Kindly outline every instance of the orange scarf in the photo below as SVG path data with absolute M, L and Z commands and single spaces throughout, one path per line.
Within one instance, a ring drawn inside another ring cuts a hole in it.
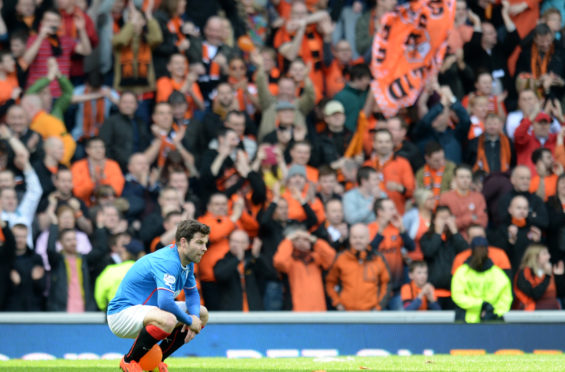
M 511 158 L 511 154 L 510 143 L 507 136 L 506 137 L 503 133 L 499 133 L 500 149 L 500 168 L 501 172 L 506 172 L 509 168 Z M 477 160 L 474 166 L 473 170 L 475 171 L 481 169 L 490 174 L 490 170 L 484 147 L 486 134 L 484 134 L 479 137 L 477 151 Z
M 245 93 L 243 89 L 242 88 L 238 88 L 236 92 L 236 99 L 238 103 L 239 109 L 241 111 L 246 111 L 247 104 L 247 100 L 245 98 Z M 229 77 L 228 79 L 228 83 L 233 86 L 234 85 L 238 83 L 238 81 L 234 79 L 236 78 Z
M 551 58 L 554 52 L 554 47 L 555 46 L 551 45 L 550 50 L 544 55 L 543 60 L 539 54 L 536 44 L 535 43 L 532 45 L 531 56 L 531 73 L 535 79 L 539 79 L 543 75 L 547 73 L 548 65 Z
M 242 297 L 243 309 L 242 307 L 243 312 L 249 312 L 249 308 L 247 298 L 245 280 L 245 276 L 244 263 L 242 260 L 238 265 L 237 269 L 240 276 L 241 285 L 242 291 Z
M 438 170 L 432 169 L 427 163 L 424 167 L 423 180 L 424 188 L 432 191 L 437 204 L 437 202 L 441 193 L 442 180 L 444 171 L 446 166 L 444 166 Z
M 186 37 L 182 32 L 182 26 L 183 22 L 181 18 L 178 16 L 174 16 L 176 17 L 171 18 L 168 23 L 167 26 L 169 30 L 171 33 L 176 34 L 177 38 L 175 45 L 179 45 Z
M 131 79 L 135 81 L 139 79 L 147 79 L 152 59 L 152 54 L 150 46 L 145 41 L 141 41 L 136 54 L 134 54 L 133 48 L 130 46 L 123 47 L 120 51 L 120 63 L 122 80 L 127 80 Z M 131 85 L 137 85 L 136 83 Z
M 167 156 L 170 151 L 174 151 L 176 148 L 175 144 L 172 141 L 173 136 L 177 134 L 172 131 L 167 135 L 161 135 L 161 144 L 159 150 L 157 163 L 159 167 L 163 167 L 165 163 Z
M 103 123 L 105 118 L 105 99 L 106 98 L 102 97 L 96 100 L 96 112 L 94 116 L 92 109 L 92 100 L 89 100 L 84 103 L 83 124 L 83 138 L 90 138 L 98 135 L 99 130 Z M 86 87 L 83 94 L 87 94 L 92 92 L 91 88 Z
M 519 219 L 512 217 L 511 221 L 513 225 L 518 226 L 516 227 L 521 228 L 525 226 L 526 226 L 526 219 L 524 218 Z
M 209 70 L 208 74 L 211 78 L 218 79 L 220 76 L 220 66 L 215 61 L 210 59 L 208 48 L 208 47 L 204 42 L 202 45 L 202 58 L 203 62 L 207 65 L 209 65 Z

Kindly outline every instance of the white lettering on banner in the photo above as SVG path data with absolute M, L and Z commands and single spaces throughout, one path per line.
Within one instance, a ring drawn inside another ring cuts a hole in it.
M 101 359 L 108 360 L 118 360 L 122 358 L 124 354 L 120 353 L 114 353 L 110 352 L 110 353 L 103 354 L 101 357 Z
M 249 349 L 237 349 L 235 350 L 227 350 L 226 354 L 227 358 L 262 358 L 262 354 L 259 352 L 255 350 Z
M 52 360 L 56 359 L 56 357 L 50 354 L 38 352 L 37 353 L 33 353 L 27 354 L 22 357 L 23 360 Z
M 302 357 L 334 357 L 339 355 L 337 349 L 303 349 L 301 353 Z
M 299 350 L 297 349 L 273 349 L 271 350 L 267 350 L 266 352 L 266 356 L 270 358 L 292 358 L 299 357 Z
M 400 356 L 411 356 L 412 354 L 412 352 L 410 350 L 406 349 L 399 349 L 397 353 Z
M 5 355 L 1 354 L 0 355 L 0 361 L 6 361 L 10 359 L 10 358 Z
M 423 355 L 428 356 L 434 355 L 434 350 L 432 349 L 424 349 L 422 353 Z
M 356 355 L 359 356 L 365 357 L 370 356 L 389 356 L 390 354 L 387 350 L 381 349 L 362 349 L 358 351 Z

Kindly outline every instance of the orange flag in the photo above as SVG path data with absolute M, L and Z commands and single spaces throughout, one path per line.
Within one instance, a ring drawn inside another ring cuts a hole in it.
M 371 66 L 371 70 L 374 78 L 371 87 L 377 103 L 386 117 L 394 116 L 400 108 L 412 106 L 416 101 L 422 90 L 426 80 L 438 71 L 442 63 L 447 47 L 447 35 L 453 28 L 455 8 L 455 0 L 412 0 L 396 8 L 394 12 L 387 13 L 381 19 L 381 24 L 373 42 Z

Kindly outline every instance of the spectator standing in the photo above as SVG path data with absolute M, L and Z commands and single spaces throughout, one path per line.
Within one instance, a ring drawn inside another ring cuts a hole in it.
M 453 300 L 458 307 L 456 314 L 456 319 L 470 323 L 477 323 L 485 321 L 501 320 L 504 314 L 509 311 L 512 303 L 512 290 L 510 281 L 501 269 L 493 265 L 487 254 L 488 243 L 485 238 L 475 237 L 471 243 L 472 253 L 469 259 L 455 272 L 451 285 Z
M 382 255 L 373 250 L 370 246 L 369 230 L 365 224 L 355 224 L 351 229 L 349 240 L 350 248 L 339 255 L 333 264 L 326 277 L 326 291 L 332 300 L 332 304 L 339 311 L 347 310 L 352 311 L 380 310 L 384 309 L 391 295 L 391 286 L 390 277 L 386 262 Z
M 447 206 L 438 206 L 434 213 L 430 227 L 427 233 L 423 235 L 420 241 L 422 251 L 424 258 L 429 268 L 429 280 L 436 290 L 436 295 L 442 309 L 452 309 L 453 305 L 450 298 L 451 278 L 451 269 L 455 256 L 467 248 L 467 243 L 463 237 L 458 233 L 455 217 Z
M 34 252 L 27 244 L 28 228 L 22 224 L 15 224 L 12 229 L 16 244 L 15 257 L 10 275 L 10 287 L 8 293 L 5 311 L 40 311 L 44 310 L 44 291 L 46 287 L 46 276 L 41 257 Z
M 132 154 L 145 151 L 150 143 L 151 137 L 147 126 L 135 113 L 137 109 L 138 105 L 136 94 L 131 91 L 126 91 L 121 94 L 118 104 L 118 112 L 107 118 L 100 129 L 99 135 L 105 145 L 108 158 L 118 162 L 123 173 L 127 171 L 128 162 Z
M 293 306 L 292 311 L 327 311 L 326 302 L 324 292 L 324 287 L 322 277 L 322 270 L 328 270 L 334 260 L 336 253 L 325 241 L 318 239 L 304 230 L 299 228 L 288 235 L 279 245 L 276 253 L 273 258 L 274 265 L 277 270 L 288 275 Z
M 466 165 L 458 165 L 454 171 L 454 181 L 455 189 L 444 193 L 440 196 L 439 205 L 443 205 L 448 206 L 455 219 L 457 228 L 459 232 L 465 235 L 468 227 L 472 224 L 479 224 L 486 228 L 488 217 L 486 213 L 486 204 L 484 198 L 480 193 L 470 190 L 472 174 L 470 166 Z

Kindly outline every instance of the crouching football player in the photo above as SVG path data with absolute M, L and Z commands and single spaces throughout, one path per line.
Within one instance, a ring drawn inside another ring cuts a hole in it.
M 129 270 L 121 283 L 115 296 L 109 304 L 107 312 L 108 325 L 114 334 L 123 338 L 135 338 L 134 344 L 120 362 L 120 368 L 125 372 L 143 372 L 138 361 L 159 341 L 163 356 L 158 368 L 160 372 L 168 372 L 167 366 L 163 361 L 175 351 L 195 336 L 208 321 L 208 313 L 205 307 L 201 306 L 194 275 L 194 263 L 199 263 L 207 249 L 210 227 L 195 220 L 183 220 L 178 226 L 175 237 L 177 242 L 139 259 Z M 175 302 L 175 298 L 183 288 L 186 296 L 186 302 Z

